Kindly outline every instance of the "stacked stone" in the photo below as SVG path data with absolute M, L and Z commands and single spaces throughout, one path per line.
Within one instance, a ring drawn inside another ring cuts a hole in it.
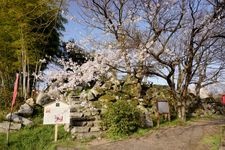
M 31 117 L 32 113 L 33 114 L 34 101 L 31 97 L 29 100 L 28 98 L 24 104 L 20 106 L 19 110 L 16 112 L 7 114 L 6 117 L 7 120 L 11 120 L 12 122 L 21 124 L 26 126 L 28 125 L 32 125 L 33 123 L 32 121 L 26 118 L 27 117 Z
M 33 124 L 33 122 L 29 119 L 28 118 L 32 116 L 33 112 L 34 105 L 34 100 L 31 98 L 30 98 L 26 100 L 26 102 L 22 105 L 21 105 L 18 111 L 7 114 L 5 118 L 6 118 L 7 121 L 4 121 L 0 123 L 0 133 L 5 133 L 10 128 L 10 131 L 15 131 L 20 130 L 22 126 L 29 126 Z M 9 122 L 10 120 L 11 122 L 11 123 Z M 9 126 L 10 124 L 10 127 Z
M 200 117 L 209 116 L 214 114 L 221 115 L 221 114 L 223 115 L 225 114 L 224 107 L 220 104 L 222 103 L 218 102 L 212 100 L 209 102 L 205 100 L 207 99 L 204 99 L 199 102 L 201 103 L 197 103 L 197 102 L 191 105 L 194 105 L 196 109 L 191 113 L 191 116 L 196 116 Z
M 72 94 L 67 97 L 69 98 L 68 100 L 71 106 L 70 113 L 71 116 L 70 125 L 66 125 L 65 128 L 66 131 L 70 131 L 73 137 L 74 138 L 83 139 L 81 138 L 86 138 L 94 136 L 96 137 L 100 135 L 100 110 L 93 107 L 92 102 L 85 98 L 86 99 L 81 98 L 75 94 Z

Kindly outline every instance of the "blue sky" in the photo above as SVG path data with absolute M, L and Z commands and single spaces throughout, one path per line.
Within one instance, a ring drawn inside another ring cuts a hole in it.
M 79 15 L 78 14 L 79 9 L 80 8 L 76 7 L 75 2 L 71 1 L 70 1 L 68 5 L 68 14 L 66 18 L 68 19 L 68 23 L 66 24 L 65 25 L 65 32 L 63 32 L 64 37 L 63 35 L 62 39 L 65 41 L 67 41 L 73 38 L 73 39 L 78 40 L 79 40 L 84 37 L 87 33 L 86 34 L 87 28 L 87 27 L 76 22 L 75 20 L 75 18 L 76 20 Z M 73 18 L 73 20 L 70 19 Z

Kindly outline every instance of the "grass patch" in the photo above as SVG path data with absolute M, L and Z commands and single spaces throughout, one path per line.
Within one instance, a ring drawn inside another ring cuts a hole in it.
M 176 120 L 169 121 L 163 122 L 165 123 L 160 124 L 160 127 L 168 127 L 181 126 L 188 125 L 188 122 L 183 121 L 179 119 L 174 119 Z
M 144 128 L 140 128 L 131 136 L 138 137 L 144 136 L 150 133 L 151 130 L 152 132 L 152 128 L 148 128 L 142 129 Z
M 17 132 L 10 133 L 9 142 L 9 147 L 7 146 L 6 139 L 6 134 L 0 134 L 0 149 L 7 150 L 7 149 L 14 150 L 51 150 L 55 149 L 57 145 L 74 145 L 74 141 L 73 143 L 72 141 L 69 134 L 68 133 L 64 131 L 63 126 L 59 126 L 58 138 L 58 142 L 54 142 L 54 126 L 52 125 L 41 125 L 37 126 L 28 128 L 24 128 Z
M 218 150 L 220 146 L 221 140 L 221 136 L 218 132 L 217 134 L 207 136 L 202 139 L 202 144 L 204 144 L 208 146 L 209 148 L 210 146 L 210 150 Z

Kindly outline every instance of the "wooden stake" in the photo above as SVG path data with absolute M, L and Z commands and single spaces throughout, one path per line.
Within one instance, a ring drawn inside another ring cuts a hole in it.
M 9 127 L 8 127 L 6 140 L 7 142 L 7 146 L 9 146 L 9 132 L 10 128 L 10 124 L 9 122 Z
M 158 111 L 157 113 L 157 127 L 159 127 L 160 123 L 160 115 Z
M 168 115 L 168 120 L 171 121 L 171 116 L 169 112 Z
M 56 142 L 57 141 L 58 131 L 58 124 L 55 124 L 55 136 L 54 141 Z
M 9 135 L 11 123 L 12 115 L 12 109 L 11 109 L 9 121 L 9 126 L 8 127 L 6 141 L 7 139 L 7 146 L 9 146 Z

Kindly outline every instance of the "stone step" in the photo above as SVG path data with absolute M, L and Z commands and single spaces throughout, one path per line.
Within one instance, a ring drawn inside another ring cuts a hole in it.
M 88 132 L 84 133 L 76 133 L 72 134 L 72 137 L 78 139 L 82 139 L 91 138 L 96 137 L 94 138 L 99 137 L 101 137 L 101 134 L 103 133 L 99 132 Z
M 71 130 L 71 134 L 80 133 L 85 133 L 90 132 L 90 128 L 88 127 L 73 127 Z
M 82 113 L 76 112 L 72 112 L 71 114 L 70 112 L 70 117 L 76 119 L 74 118 L 79 118 L 77 119 L 82 118 L 84 117 L 84 114 Z
M 70 121 L 71 123 L 75 121 L 92 121 L 96 120 L 96 118 L 91 116 L 90 117 L 86 117 L 76 118 L 78 117 L 72 118 L 71 116 Z
M 75 101 L 80 101 L 80 96 L 72 96 L 71 95 L 70 100 Z
M 81 120 L 79 121 L 74 121 L 70 123 L 70 126 L 74 126 L 72 127 L 77 126 L 86 126 L 87 125 L 87 121 L 83 121 Z
M 90 128 L 90 132 L 99 132 L 100 131 L 100 127 L 98 126 L 94 127 L 92 127 Z

